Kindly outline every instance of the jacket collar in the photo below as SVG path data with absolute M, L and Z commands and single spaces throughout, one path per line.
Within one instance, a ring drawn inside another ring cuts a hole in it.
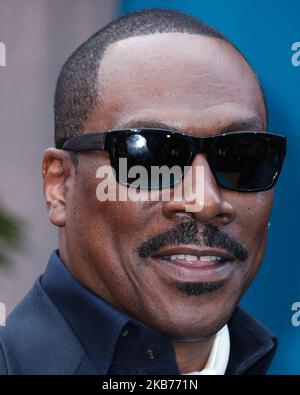
M 231 347 L 229 360 L 226 372 L 227 375 L 265 374 L 267 371 L 276 351 L 277 345 L 277 339 L 265 327 L 244 311 L 237 307 L 228 324 L 230 336 Z

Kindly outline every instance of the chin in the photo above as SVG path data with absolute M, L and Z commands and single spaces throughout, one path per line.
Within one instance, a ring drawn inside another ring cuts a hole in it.
M 176 309 L 176 304 L 173 304 L 172 312 L 171 310 L 165 314 L 162 310 L 159 316 L 155 316 L 149 317 L 148 325 L 171 340 L 185 342 L 198 341 L 202 341 L 213 336 L 229 321 L 237 303 L 236 300 L 230 302 L 225 298 L 217 304 L 215 300 L 212 302 L 207 302 L 192 304 L 190 309 L 185 303 L 185 306 L 181 306 Z

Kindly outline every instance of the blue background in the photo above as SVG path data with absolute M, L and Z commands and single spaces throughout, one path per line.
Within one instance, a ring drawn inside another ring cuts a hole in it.
M 143 1 L 125 0 L 121 3 L 120 14 L 125 14 L 137 9 L 155 7 L 173 8 L 193 15 L 225 34 L 244 54 L 256 71 L 264 87 L 269 109 L 269 131 L 287 135 L 288 139 L 288 153 L 280 181 L 277 185 L 269 235 L 267 251 L 263 264 L 256 278 L 242 301 L 242 306 L 268 327 L 279 339 L 279 348 L 269 373 L 274 374 L 300 374 L 300 327 L 294 327 L 291 323 L 292 312 L 291 307 L 294 302 L 300 301 L 300 267 L 299 248 L 300 244 L 298 226 L 300 215 L 299 209 L 300 187 L 300 108 L 299 104 L 300 94 L 300 67 L 294 67 L 291 62 L 292 52 L 291 47 L 293 43 L 300 41 L 300 0 L 232 0 L 154 1 Z

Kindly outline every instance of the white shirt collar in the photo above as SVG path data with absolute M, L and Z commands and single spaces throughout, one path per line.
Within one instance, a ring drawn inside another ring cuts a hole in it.
M 201 371 L 196 371 L 187 373 L 186 375 L 224 375 L 226 370 L 229 358 L 230 350 L 230 341 L 229 332 L 226 324 L 215 336 L 214 342 L 207 361 L 204 367 Z

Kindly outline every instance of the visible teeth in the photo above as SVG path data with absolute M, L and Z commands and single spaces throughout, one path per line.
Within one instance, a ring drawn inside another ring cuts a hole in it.
M 199 258 L 197 256 L 193 255 L 185 255 L 185 260 L 190 261 L 195 261 Z
M 176 255 L 171 255 L 170 258 L 172 260 L 177 260 L 194 261 L 198 261 L 196 260 L 208 262 L 216 261 L 220 261 L 222 258 L 218 256 L 203 256 L 189 255 L 180 254 Z
M 170 258 L 172 260 L 176 260 L 180 259 L 181 260 L 185 260 L 186 255 L 180 254 L 182 255 L 171 255 Z
M 200 257 L 201 261 L 208 261 L 206 262 L 215 261 L 220 261 L 221 259 L 221 257 L 217 256 L 202 256 Z

